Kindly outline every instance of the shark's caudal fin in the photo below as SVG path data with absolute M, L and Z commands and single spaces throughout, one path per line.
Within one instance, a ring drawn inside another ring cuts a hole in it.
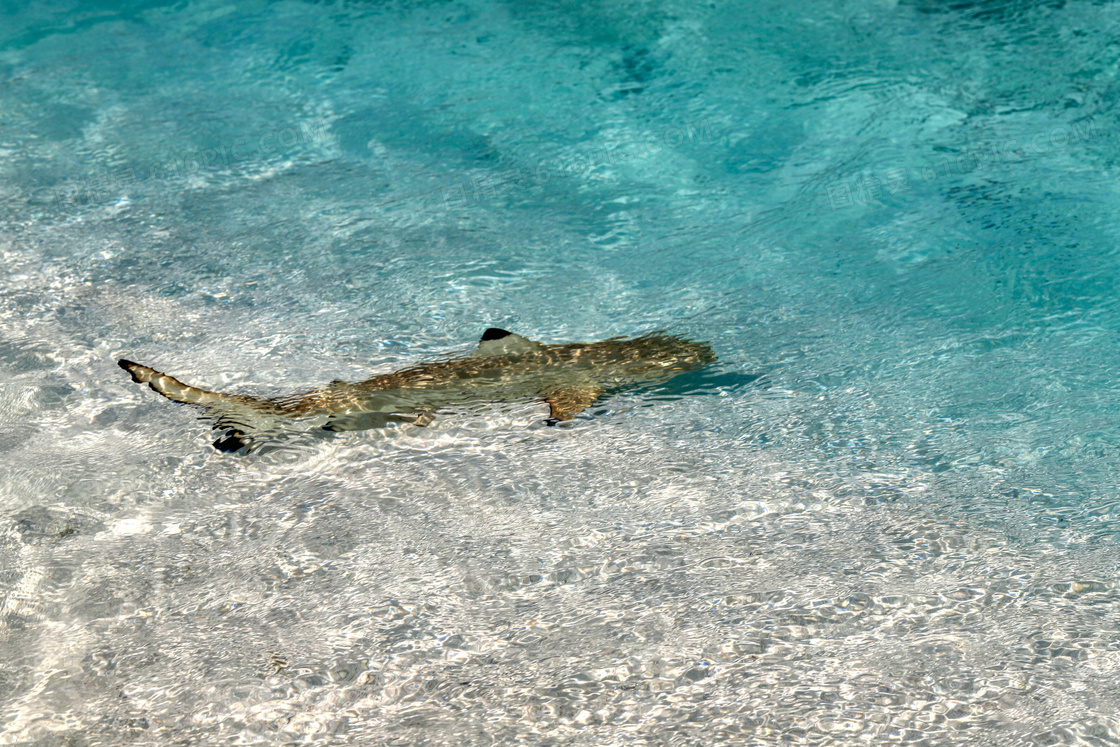
M 215 421 L 214 428 L 227 432 L 212 444 L 220 451 L 234 452 L 253 445 L 255 432 L 261 429 L 260 417 L 276 413 L 277 409 L 274 403 L 256 397 L 218 393 L 190 386 L 166 374 L 122 358 L 117 365 L 127 371 L 135 382 L 149 385 L 152 390 L 173 401 L 204 408 Z
M 122 358 L 117 364 L 123 369 L 127 371 L 135 382 L 145 384 L 158 393 L 176 402 L 193 405 L 204 406 L 239 399 L 233 396 L 209 391 L 187 385 L 173 377 L 150 368 Z

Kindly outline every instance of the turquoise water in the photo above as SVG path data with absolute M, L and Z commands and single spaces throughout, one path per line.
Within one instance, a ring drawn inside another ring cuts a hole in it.
M 471 3 L 61 3 L 0 5 L 0 591 L 0 744 L 237 744 L 1112 744 L 1120 742 L 1118 509 L 1117 97 L 1119 5 L 1084 1 L 712 3 Z M 347 434 L 271 458 L 219 455 L 204 422 L 131 382 L 114 364 L 123 355 L 214 388 L 271 395 L 369 375 L 470 348 L 489 325 L 555 343 L 665 330 L 710 342 L 721 359 L 697 390 L 637 391 L 610 397 L 569 428 L 543 428 L 537 402 L 440 418 L 428 428 Z

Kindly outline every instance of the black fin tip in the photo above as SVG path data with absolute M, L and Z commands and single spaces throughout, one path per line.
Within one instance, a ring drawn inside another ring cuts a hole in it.
M 137 383 L 142 383 L 135 372 L 133 371 L 133 367 L 137 367 L 140 365 L 126 359 L 121 359 L 117 362 L 119 367 L 128 372 L 132 380 Z
M 511 332 L 497 328 L 488 328 L 483 334 L 481 338 L 481 342 L 501 339 L 511 335 Z
M 234 431 L 228 435 L 213 442 L 213 446 L 218 450 L 222 452 L 229 453 L 237 452 L 248 445 L 243 438 L 244 434 Z

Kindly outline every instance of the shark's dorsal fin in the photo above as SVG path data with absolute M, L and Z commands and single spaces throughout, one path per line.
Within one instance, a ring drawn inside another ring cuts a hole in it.
M 496 357 L 518 355 L 540 349 L 544 347 L 541 343 L 533 341 L 519 335 L 497 328 L 489 328 L 484 333 L 474 354 L 475 357 Z

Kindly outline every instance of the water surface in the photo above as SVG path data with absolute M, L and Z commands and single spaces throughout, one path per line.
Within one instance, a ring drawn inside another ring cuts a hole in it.
M 1118 548 L 1117 135 L 1118 6 L 1105 2 L 614 2 L 240 3 L 0 3 L 0 593 L 0 743 L 13 744 L 361 743 L 366 744 L 1111 744 L 1120 741 Z M 210 387 L 271 395 L 366 376 L 470 348 L 489 325 L 551 343 L 664 330 L 712 342 L 721 362 L 699 377 L 611 397 L 569 428 L 543 428 L 536 403 L 439 418 L 430 428 L 347 434 L 265 459 L 219 455 L 204 422 L 130 382 L 114 364 L 123 355 Z

